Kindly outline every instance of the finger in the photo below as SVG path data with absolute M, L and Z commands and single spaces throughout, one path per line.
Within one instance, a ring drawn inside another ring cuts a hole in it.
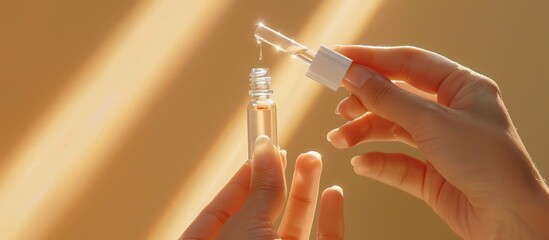
M 413 139 L 408 131 L 393 122 L 387 120 L 380 117 L 375 114 L 369 112 L 359 117 L 344 124 L 340 127 L 329 132 L 327 136 L 328 141 L 331 142 L 334 147 L 339 148 L 348 148 L 360 143 L 371 141 L 399 141 L 415 147 L 416 143 Z
M 196 218 L 189 226 L 182 235 L 180 239 L 209 239 L 214 237 L 221 228 L 227 219 L 237 212 L 246 200 L 248 195 L 250 179 L 250 164 L 244 164 L 216 196 L 199 214 Z
M 412 47 L 383 47 L 361 46 L 340 46 L 335 50 L 352 59 L 354 63 L 367 66 L 391 78 L 402 79 L 417 88 L 430 93 L 437 93 L 439 88 L 444 80 L 454 72 L 460 68 L 459 64 L 439 54 L 418 48 Z
M 359 100 L 369 111 L 373 112 L 381 117 L 394 122 L 406 129 L 411 130 L 415 128 L 420 124 L 440 118 L 446 109 L 441 105 L 428 100 L 411 93 L 398 87 L 387 78 L 367 67 L 355 64 L 352 64 L 346 74 L 343 84 L 352 94 L 356 96 Z
M 280 156 L 281 154 L 284 170 L 285 170 L 287 166 L 287 151 L 283 149 L 281 150 L 280 151 Z
M 246 215 L 264 219 L 274 222 L 277 218 L 283 207 L 286 193 L 286 185 L 281 154 L 277 148 L 267 136 L 260 136 L 256 141 L 253 155 L 249 197 L 241 211 L 248 213 Z
M 318 222 L 318 240 L 340 240 L 344 239 L 344 205 L 343 190 L 338 186 L 334 186 L 324 190 L 321 199 L 320 210 Z
M 335 112 L 337 115 L 341 115 L 345 120 L 351 120 L 359 117 L 366 113 L 368 110 L 365 108 L 355 95 L 351 95 L 343 99 L 337 106 Z M 430 94 L 422 91 L 415 88 L 403 81 L 391 81 L 398 87 L 421 97 L 430 101 L 435 102 L 437 101 L 437 96 L 434 94 Z
M 367 112 L 367 110 L 354 95 L 350 95 L 350 96 L 344 99 L 340 102 L 336 108 L 336 114 L 338 114 L 345 118 L 347 120 L 351 120 L 359 117 L 365 113 Z
M 319 153 L 315 152 L 310 152 L 300 155 L 297 159 L 291 187 L 286 208 L 280 226 L 278 233 L 282 239 L 308 239 L 309 237 L 313 221 L 319 188 L 319 184 L 322 166 L 321 157 Z
M 396 188 L 411 194 L 423 200 L 422 193 L 424 179 L 426 171 L 426 167 L 425 163 L 406 155 L 402 154 L 371 152 L 352 158 L 351 162 L 356 174 L 368 177 Z
M 399 80 L 392 80 L 392 83 L 399 87 L 400 88 L 412 93 L 418 96 L 433 102 L 437 102 L 437 94 L 433 94 L 431 93 L 425 92 L 414 87 L 407 83 L 407 82 Z

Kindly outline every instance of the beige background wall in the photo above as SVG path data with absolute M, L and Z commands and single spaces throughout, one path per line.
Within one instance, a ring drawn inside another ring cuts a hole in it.
M 102 162 L 66 202 L 63 209 L 51 216 L 40 212 L 31 213 L 29 217 L 36 225 L 21 223 L 30 233 L 24 236 L 35 239 L 133 239 L 154 238 L 165 213 L 189 183 L 207 186 L 210 182 L 194 183 L 191 178 L 207 153 L 230 145 L 235 142 L 219 144 L 229 120 L 238 114 L 247 97 L 247 75 L 250 68 L 259 65 L 275 68 L 289 61 L 299 62 L 265 48 L 265 60 L 260 64 L 257 59 L 258 51 L 252 36 L 255 23 L 260 19 L 290 36 L 298 36 L 322 3 L 331 1 L 250 1 L 228 1 L 219 12 L 211 12 L 212 24 L 197 22 L 190 24 L 205 27 L 200 34 L 186 34 L 185 38 L 199 38 L 193 47 L 182 52 L 176 52 L 172 62 L 177 69 L 159 77 L 164 82 L 146 104 L 140 104 L 141 114 L 133 115 L 128 129 L 97 158 L 86 160 Z M 541 0 L 511 1 L 440 1 L 436 0 L 408 1 L 385 0 L 380 2 L 369 23 L 357 30 L 359 37 L 340 44 L 399 45 L 412 45 L 438 52 L 494 79 L 501 87 L 505 102 L 528 150 L 544 176 L 549 178 L 549 153 L 546 148 L 549 97 L 546 93 L 549 79 L 549 33 L 547 29 L 549 2 Z M 17 158 L 12 158 L 16 149 L 24 149 L 31 134 L 71 85 L 90 59 L 132 12 L 151 2 L 93 0 L 72 1 L 53 0 L 49 1 L 12 1 L 0 3 L 0 173 L 7 175 Z M 333 114 L 338 101 L 348 94 L 341 88 L 336 94 L 312 84 L 320 93 L 311 108 L 301 110 L 304 114 L 296 131 L 279 130 L 288 140 L 282 147 L 288 150 L 290 160 L 303 151 L 316 150 L 323 154 L 324 168 L 321 184 L 323 188 L 338 184 L 345 190 L 346 239 L 458 239 L 439 218 L 420 201 L 404 193 L 353 174 L 349 158 L 365 151 L 405 152 L 419 156 L 414 150 L 397 143 L 370 143 L 345 152 L 331 148 L 324 135 L 344 121 Z M 222 183 L 233 173 L 228 171 L 211 177 L 212 182 Z M 38 174 L 28 175 L 28 182 L 41 190 Z M 57 161 L 55 154 L 51 156 L 35 156 L 36 161 Z M 343 16 L 351 22 L 362 12 L 352 11 Z M 63 134 L 69 142 L 83 140 L 69 132 Z M 39 203 L 42 196 L 53 190 L 55 185 L 34 196 Z M 137 47 L 133 58 L 137 61 L 146 61 Z M 291 81 L 310 81 L 297 72 Z M 89 144 L 98 144 L 109 135 L 108 131 Z M 53 137 L 46 144 L 65 146 Z M 135 66 L 122 64 L 114 68 L 126 68 L 131 72 Z M 197 199 L 196 209 L 207 202 Z M 12 195 L 23 202 L 27 197 Z M 279 104 L 282 114 L 287 106 Z M 179 218 L 193 218 L 191 213 Z M 59 208 L 54 200 L 51 209 Z M 38 173 L 49 169 L 33 169 Z M 188 0 L 190 8 L 196 3 Z M 72 151 L 71 146 L 61 151 Z M 287 169 L 294 167 L 291 160 Z

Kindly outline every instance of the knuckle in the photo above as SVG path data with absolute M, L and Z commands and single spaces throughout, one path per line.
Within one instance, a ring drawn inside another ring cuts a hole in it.
M 493 80 L 489 78 L 485 77 L 484 76 L 480 82 L 481 89 L 487 93 L 493 96 L 498 96 L 501 94 L 500 89 L 497 83 Z
M 223 224 L 230 218 L 230 214 L 224 211 L 220 210 L 206 210 L 203 214 L 212 218 L 222 224 Z
M 468 78 L 473 84 L 476 89 L 484 94 L 488 93 L 489 94 L 496 95 L 500 94 L 500 90 L 498 84 L 493 80 L 481 74 L 469 69 L 465 69 L 467 70 L 462 72 L 464 72 L 461 77 L 465 79 Z
M 251 186 L 250 192 L 261 192 L 271 194 L 277 194 L 284 191 L 283 190 L 282 187 L 272 183 L 269 181 L 263 180 Z
M 316 204 L 316 198 L 305 196 L 301 196 L 297 194 L 292 194 L 289 196 L 290 200 L 306 204 L 306 205 L 315 204 Z
M 396 174 L 395 181 L 395 185 L 396 187 L 400 187 L 404 185 L 406 182 L 408 178 L 409 172 L 409 168 L 404 165 L 399 165 L 401 164 L 397 165 L 396 164 L 395 173 Z M 400 156 L 403 156 L 401 153 Z
M 396 90 L 396 86 L 393 84 L 384 84 L 382 85 L 376 89 L 375 89 L 371 95 L 371 104 L 376 108 L 381 107 L 387 97 L 391 92 Z
M 459 100 L 465 96 L 471 96 L 474 98 L 497 97 L 501 95 L 500 89 L 497 83 L 493 80 L 468 68 L 462 66 L 458 66 L 446 77 L 443 83 L 439 88 L 439 95 L 444 96 L 444 102 L 449 106 L 454 106 L 454 104 L 458 105 Z
M 454 99 L 456 94 L 458 93 L 460 88 L 462 88 L 467 79 L 469 74 L 469 70 L 459 65 L 458 65 L 453 68 L 449 70 L 445 77 L 443 77 L 443 80 L 438 87 L 438 91 L 439 99 L 446 105 L 451 105 Z
M 360 175 L 364 174 L 365 175 L 372 176 L 374 179 L 378 179 L 382 178 L 386 171 L 385 156 L 383 153 L 379 152 L 372 152 L 364 154 L 360 158 L 366 160 L 361 163 L 366 165 L 367 172 L 363 170 L 363 173 Z
M 425 102 L 423 107 L 422 105 L 422 111 L 417 113 L 418 119 L 420 123 L 426 123 L 432 125 L 439 126 L 447 124 L 446 115 L 447 115 L 447 111 L 446 109 L 441 107 L 440 105 L 429 102 Z

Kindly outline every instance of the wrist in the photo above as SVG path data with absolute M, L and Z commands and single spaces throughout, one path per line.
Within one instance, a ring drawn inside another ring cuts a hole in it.
M 501 239 L 549 239 L 549 228 L 546 226 L 549 222 L 549 192 L 545 189 L 540 195 L 531 197 L 529 201 L 526 201 L 516 206 L 514 213 L 515 217 L 515 220 L 510 222 L 507 229 L 510 229 L 509 235 Z
M 549 194 L 546 192 L 545 196 L 538 201 L 538 207 L 533 207 L 530 211 L 530 217 L 524 220 L 528 224 L 531 235 L 531 239 L 549 239 L 549 228 L 547 224 L 549 223 Z

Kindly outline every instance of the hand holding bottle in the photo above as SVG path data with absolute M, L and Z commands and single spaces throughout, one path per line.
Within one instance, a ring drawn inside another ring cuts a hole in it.
M 274 223 L 284 208 L 286 200 L 286 183 L 284 174 L 286 162 L 285 152 L 278 150 L 268 137 L 262 136 L 255 143 L 253 158 L 251 163 L 243 165 L 230 181 L 202 211 L 185 231 L 180 239 L 309 239 L 310 232 L 316 206 L 322 164 L 318 153 L 312 152 L 301 154 L 297 159 L 291 188 L 282 220 L 278 231 L 274 231 Z M 332 187 L 324 190 L 321 198 L 320 211 L 318 225 L 318 239 L 343 239 L 343 197 L 341 187 Z
M 343 46 L 336 50 L 354 60 L 342 84 L 352 93 L 338 105 L 338 112 L 349 121 L 328 134 L 328 138 L 336 148 L 347 148 L 369 141 L 401 141 L 419 149 L 427 157 L 425 162 L 401 154 L 374 152 L 366 153 L 351 160 L 357 174 L 369 177 L 398 188 L 423 200 L 460 236 L 467 239 L 549 239 L 549 192 L 547 186 L 530 159 L 506 110 L 495 82 L 440 55 L 413 47 L 380 48 L 361 46 Z M 388 78 L 402 79 L 422 91 L 437 94 L 438 102 L 429 101 L 396 87 Z

